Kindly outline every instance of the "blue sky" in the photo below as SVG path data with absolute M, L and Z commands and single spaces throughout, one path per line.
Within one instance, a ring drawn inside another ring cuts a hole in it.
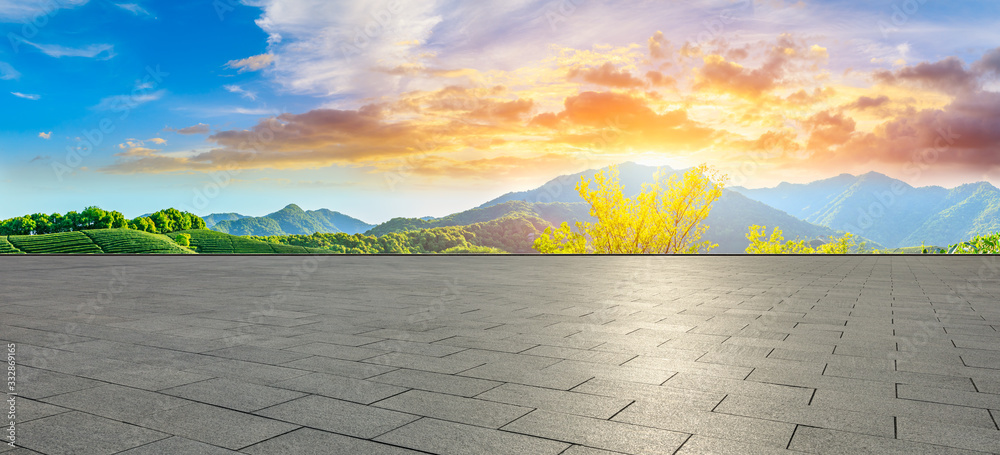
M 515 0 L 503 1 L 349 2 L 314 0 L 113 1 L 109 0 L 0 0 L 0 189 L 6 196 L 0 219 L 32 212 L 62 212 L 97 205 L 133 216 L 171 206 L 201 214 L 234 211 L 259 216 L 294 202 L 308 209 L 329 208 L 375 223 L 397 216 L 440 216 L 474 206 L 504 193 L 534 187 L 557 175 L 629 160 L 682 167 L 708 162 L 750 187 L 876 170 L 919 186 L 999 179 L 998 138 L 988 133 L 1000 124 L 1000 69 L 998 2 L 719 0 L 681 1 Z M 931 160 L 916 153 L 933 145 L 948 127 L 958 130 Z M 622 127 L 595 116 L 611 113 L 631 119 Z

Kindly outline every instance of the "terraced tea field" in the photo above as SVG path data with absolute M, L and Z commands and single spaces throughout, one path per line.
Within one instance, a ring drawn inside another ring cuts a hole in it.
M 268 243 L 208 230 L 190 230 L 182 233 L 191 234 L 191 247 L 182 247 L 173 240 L 182 232 L 172 233 L 164 235 L 125 229 L 100 229 L 39 235 L 0 236 L 0 254 L 197 254 L 330 254 L 329 250 Z
M 201 254 L 331 254 L 329 250 L 317 248 L 310 248 L 270 243 L 245 238 L 215 231 L 198 229 L 171 233 L 165 235 L 173 238 L 182 233 L 191 234 L 191 248 Z
M 165 235 L 148 233 L 140 231 L 121 229 L 82 230 L 104 253 L 113 254 L 190 254 L 194 252 L 189 249 L 182 247 L 173 241 L 173 239 Z

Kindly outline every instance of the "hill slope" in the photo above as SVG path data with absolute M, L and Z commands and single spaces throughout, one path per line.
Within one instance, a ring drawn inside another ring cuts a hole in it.
M 578 221 L 593 222 L 594 218 L 589 215 L 590 207 L 579 195 L 574 187 L 582 175 L 591 178 L 599 170 L 589 170 L 580 173 L 558 177 L 535 189 L 508 193 L 472 209 L 432 220 L 412 218 L 396 218 L 372 228 L 366 234 L 379 236 L 392 232 L 448 226 L 461 226 L 509 217 L 519 217 L 537 226 L 539 220 L 545 222 L 541 226 L 559 226 L 563 221 L 573 225 Z M 720 244 L 711 252 L 731 254 L 744 253 L 749 242 L 746 237 L 749 226 L 755 224 L 782 228 L 787 239 L 799 237 L 805 239 L 834 236 L 836 232 L 832 229 L 805 222 L 767 205 L 750 199 L 736 192 L 724 190 L 721 198 L 714 204 L 706 223 L 709 227 L 703 239 Z M 652 183 L 657 168 L 633 163 L 625 163 L 619 166 L 619 177 L 625 194 L 633 196 L 641 191 L 643 183 Z M 664 167 L 671 174 L 681 174 L 685 172 Z
M 978 235 L 1000 230 L 1000 190 L 985 182 L 964 185 L 950 190 L 936 186 L 915 188 L 903 182 L 875 172 L 871 172 L 860 176 L 843 175 L 806 184 L 793 184 L 783 183 L 773 188 L 751 189 L 733 188 L 752 199 L 780 208 L 809 222 L 840 230 L 849 231 L 873 240 L 890 248 L 897 248 L 924 244 L 933 245 L 945 245 L 957 243 Z
M 112 254 L 193 254 L 192 250 L 179 246 L 168 236 L 125 229 L 96 229 L 98 230 L 75 231 L 51 234 L 12 236 L 0 236 L 0 254 Z
M 212 226 L 211 230 L 242 236 L 250 235 L 267 236 L 301 234 L 308 235 L 316 232 L 325 233 L 332 233 L 343 232 L 349 234 L 361 233 L 375 226 L 349 216 L 333 211 L 323 209 L 312 211 L 305 211 L 295 204 L 291 204 L 280 210 L 262 217 L 245 217 L 233 220 L 220 221 Z

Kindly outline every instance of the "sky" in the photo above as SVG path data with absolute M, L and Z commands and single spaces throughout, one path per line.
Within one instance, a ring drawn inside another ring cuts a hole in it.
M 198 214 L 233 212 L 260 216 L 294 202 L 306 209 L 329 208 L 374 224 L 396 217 L 442 216 L 474 207 L 507 192 L 532 189 L 557 176 L 629 161 L 682 168 L 706 163 L 727 176 L 729 186 L 768 187 L 783 181 L 803 183 L 847 173 L 880 172 L 919 187 L 1000 180 L 1000 2 L 920 0 L 482 0 L 370 1 L 293 0 L 0 0 L 0 217 L 79 210 L 92 204 L 133 217 L 171 206 Z

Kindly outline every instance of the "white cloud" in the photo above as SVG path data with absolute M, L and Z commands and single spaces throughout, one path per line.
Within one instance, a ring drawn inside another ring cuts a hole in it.
M 0 0 L 0 22 L 20 22 L 26 20 L 32 20 L 36 18 L 58 14 L 59 10 L 64 9 L 70 9 L 87 4 L 89 0 Z
M 18 79 L 22 74 L 16 70 L 9 64 L 5 62 L 0 62 L 0 80 L 7 80 Z
M 40 95 L 34 94 L 26 94 L 18 92 L 11 92 L 11 94 L 17 97 L 30 100 L 36 100 L 40 99 Z
M 133 3 L 116 4 L 116 2 L 115 6 L 130 12 L 136 16 L 141 15 L 150 15 L 150 13 L 146 10 L 137 4 Z
M 114 46 L 109 44 L 94 44 L 81 48 L 75 48 L 59 45 L 52 45 L 38 44 L 25 40 L 20 40 L 20 42 L 30 45 L 38 49 L 47 55 L 57 58 L 66 57 L 73 57 L 96 58 L 103 60 L 107 60 L 112 58 L 116 55 L 114 52 Z
M 242 59 L 229 61 L 225 66 L 229 68 L 237 69 L 240 74 L 247 71 L 256 71 L 264 69 L 273 62 L 273 54 L 260 54 Z
M 47 140 L 51 138 L 52 132 L 40 132 L 38 135 L 38 137 L 42 138 Z
M 142 104 L 153 101 L 158 100 L 164 96 L 166 92 L 164 89 L 159 91 L 134 95 L 117 95 L 104 98 L 92 109 L 101 111 L 104 110 L 114 110 L 129 109 L 134 108 Z
M 245 98 L 252 100 L 256 100 L 256 94 L 257 93 L 245 90 L 238 85 L 224 85 L 224 88 L 228 91 L 232 93 L 238 94 Z

